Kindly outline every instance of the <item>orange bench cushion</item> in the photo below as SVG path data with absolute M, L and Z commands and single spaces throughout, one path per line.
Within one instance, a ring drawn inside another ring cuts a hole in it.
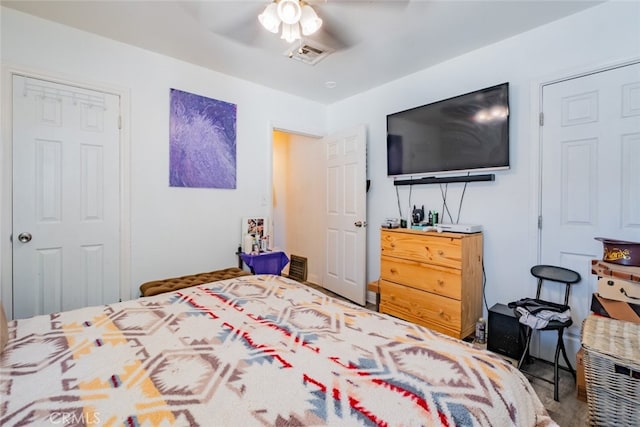
M 218 281 L 248 275 L 252 274 L 237 267 L 232 267 L 225 269 L 191 275 L 146 282 L 140 286 L 140 291 L 142 296 L 150 296 L 166 292 L 170 292 L 184 288 L 203 284 Z

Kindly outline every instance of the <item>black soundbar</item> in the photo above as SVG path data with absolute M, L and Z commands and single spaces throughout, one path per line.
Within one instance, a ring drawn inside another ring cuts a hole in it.
M 394 185 L 397 186 L 402 185 L 425 184 L 438 184 L 460 182 L 494 181 L 495 181 L 495 174 L 485 174 L 481 175 L 458 176 L 444 177 L 426 177 L 417 179 L 401 180 L 394 180 Z

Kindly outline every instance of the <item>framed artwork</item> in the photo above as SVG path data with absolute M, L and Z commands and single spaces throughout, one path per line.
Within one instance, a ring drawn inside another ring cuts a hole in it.
M 247 217 L 242 219 L 242 226 L 241 235 L 244 236 L 248 234 L 257 235 L 260 239 L 268 234 L 268 221 L 266 217 Z
M 213 188 L 236 189 L 236 105 L 222 101 L 197 95 L 171 88 L 170 93 L 170 164 L 170 187 Z

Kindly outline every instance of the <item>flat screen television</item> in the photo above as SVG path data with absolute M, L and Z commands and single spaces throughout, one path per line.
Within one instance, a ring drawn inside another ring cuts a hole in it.
M 495 86 L 388 115 L 387 120 L 387 173 L 392 178 L 436 176 L 444 174 L 474 172 L 505 169 L 509 169 L 509 83 L 504 83 Z

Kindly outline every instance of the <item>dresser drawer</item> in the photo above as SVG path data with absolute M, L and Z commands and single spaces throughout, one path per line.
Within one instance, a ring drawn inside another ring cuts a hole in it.
M 462 260 L 461 239 L 452 237 L 447 237 L 438 233 L 419 235 L 407 233 L 394 233 L 383 230 L 381 237 L 381 255 L 407 259 L 459 269 L 462 267 Z
M 462 305 L 460 301 L 433 294 L 423 291 L 389 282 L 381 279 L 380 286 L 381 294 L 380 311 L 399 317 L 460 338 Z
M 461 299 L 462 280 L 460 270 L 426 264 L 414 261 L 397 258 L 381 256 L 381 278 L 385 280 L 401 284 L 447 297 L 459 300 Z

